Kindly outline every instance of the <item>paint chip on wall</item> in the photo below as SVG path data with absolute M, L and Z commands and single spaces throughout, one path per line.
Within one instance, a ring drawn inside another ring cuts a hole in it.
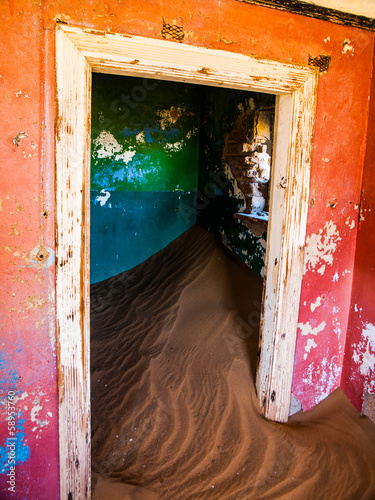
M 333 255 L 337 248 L 338 244 L 341 240 L 336 224 L 332 221 L 327 221 L 323 229 L 320 230 L 319 233 L 310 235 L 306 238 L 305 259 L 304 263 L 305 271 L 306 272 L 310 270 L 317 272 L 320 274 L 324 274 L 327 265 L 333 265 Z

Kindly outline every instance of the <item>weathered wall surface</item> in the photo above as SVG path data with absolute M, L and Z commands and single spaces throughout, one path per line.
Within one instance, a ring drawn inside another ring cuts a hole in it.
M 374 206 L 375 198 L 375 177 L 374 173 L 375 159 L 375 80 L 373 80 L 372 85 L 368 127 L 367 131 L 368 135 L 362 189 L 362 197 L 360 206 L 359 223 L 353 279 L 352 298 L 346 344 L 342 382 L 342 387 L 360 412 L 362 407 L 364 392 L 375 395 L 375 210 Z
M 41 10 L 35 2 L 1 2 L 0 9 L 2 31 L 0 41 L 0 95 L 2 114 L 0 122 L 1 177 L 0 198 L 0 281 L 0 340 L 0 498 L 58 498 L 59 486 L 56 365 L 55 353 L 56 335 L 54 323 L 54 236 L 53 194 L 54 184 L 53 134 L 54 92 L 53 69 L 53 41 L 41 27 Z M 15 493 L 7 489 L 13 487 L 11 466 L 15 466 Z
M 208 87 L 203 90 L 202 103 L 200 151 L 199 192 L 196 209 L 198 224 L 213 232 L 247 264 L 256 272 L 263 276 L 266 244 L 266 226 L 263 226 L 263 231 L 255 235 L 239 220 L 234 218 L 235 213 L 244 210 L 245 198 L 229 164 L 225 160 L 224 153 L 226 136 L 234 131 L 241 130 L 250 142 L 254 139 L 255 132 L 256 112 L 264 108 L 273 107 L 275 103 L 275 97 L 270 95 L 229 89 L 215 88 Z
M 199 147 L 200 87 L 186 84 L 117 76 L 93 74 L 92 110 L 91 183 L 91 242 L 90 258 L 92 283 L 98 282 L 135 266 L 166 246 L 195 223 L 194 204 L 198 181 Z
M 53 232 L 54 144 L 54 30 L 56 19 L 77 26 L 161 39 L 162 20 L 182 26 L 187 43 L 307 65 L 309 55 L 331 54 L 332 62 L 327 74 L 322 74 L 320 79 L 306 246 L 306 271 L 303 283 L 293 391 L 307 409 L 320 401 L 340 384 L 349 314 L 353 269 L 355 274 L 350 344 L 357 344 L 374 320 L 370 313 L 371 295 L 364 296 L 359 290 L 363 279 L 373 288 L 373 272 L 365 267 L 366 239 L 374 224 L 370 210 L 372 202 L 369 190 L 373 184 L 372 168 L 366 171 L 364 189 L 368 207 L 359 235 L 358 259 L 354 262 L 360 196 L 367 135 L 368 110 L 374 45 L 374 33 L 328 23 L 229 0 L 184 2 L 135 0 L 131 2 L 59 0 L 38 3 L 8 0 L 0 3 L 2 27 L 1 53 L 7 55 L 0 61 L 1 139 L 1 241 L 0 252 L 1 286 L 0 294 L 1 306 L 1 453 L 3 470 L 7 453 L 5 436 L 11 437 L 5 419 L 7 391 L 17 392 L 16 421 L 18 436 L 16 488 L 17 497 L 7 490 L 5 473 L 0 473 L 2 498 L 58 499 L 58 446 L 54 308 Z M 349 354 L 344 359 L 348 366 L 359 361 Z M 346 390 L 350 397 L 351 374 L 347 379 Z M 362 308 L 362 317 L 357 319 L 355 307 Z M 373 162 L 373 154 L 368 151 L 367 162 Z

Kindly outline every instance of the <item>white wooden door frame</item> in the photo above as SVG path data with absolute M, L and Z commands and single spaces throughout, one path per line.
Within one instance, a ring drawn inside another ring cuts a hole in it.
M 289 409 L 303 264 L 310 171 L 318 79 L 317 68 L 252 58 L 242 54 L 120 34 L 114 34 L 60 25 L 56 29 L 56 76 L 57 94 L 55 142 L 56 152 L 56 299 L 58 360 L 60 468 L 61 496 L 62 500 L 90 498 L 90 410 L 89 229 L 91 72 L 138 76 L 271 93 L 276 95 L 275 141 L 271 193 L 271 212 L 266 255 L 266 266 L 261 333 L 261 352 L 256 384 L 260 406 L 266 418 L 282 422 L 287 421 Z

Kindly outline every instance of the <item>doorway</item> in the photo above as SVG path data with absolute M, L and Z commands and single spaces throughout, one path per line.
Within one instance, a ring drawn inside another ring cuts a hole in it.
M 274 172 L 271 188 L 271 223 L 268 234 L 263 301 L 260 362 L 257 377 L 257 392 L 261 408 L 267 418 L 285 422 L 288 416 L 302 272 L 312 145 L 315 116 L 317 81 L 317 69 L 255 59 L 239 54 L 155 40 L 102 33 L 59 25 L 56 32 L 57 66 L 56 169 L 56 297 L 58 349 L 60 446 L 60 466 L 62 498 L 82 498 L 90 496 L 90 465 L 89 286 L 90 281 L 89 242 L 89 211 L 91 71 L 156 78 L 265 92 L 276 94 Z

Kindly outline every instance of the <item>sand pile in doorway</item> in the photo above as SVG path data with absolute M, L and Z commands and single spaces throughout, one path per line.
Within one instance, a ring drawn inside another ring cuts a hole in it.
M 207 233 L 196 226 L 147 261 L 125 273 L 92 286 L 92 460 L 94 499 L 253 499 L 375 499 L 375 426 L 365 417 L 360 417 L 339 389 L 311 412 L 293 415 L 288 424 L 269 423 L 260 415 L 254 389 L 254 367 L 257 349 L 257 326 L 262 280 Z

